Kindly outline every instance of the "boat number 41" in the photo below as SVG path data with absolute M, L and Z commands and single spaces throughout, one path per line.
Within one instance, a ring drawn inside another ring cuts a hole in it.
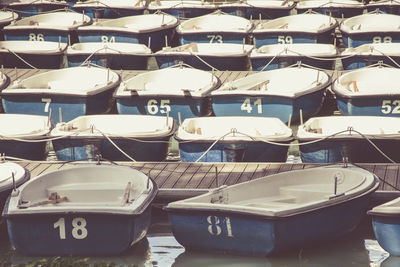
M 212 235 L 218 236 L 222 234 L 223 231 L 228 237 L 233 237 L 230 219 L 229 217 L 220 218 L 217 216 L 209 216 L 207 217 L 208 227 L 208 232 Z
M 241 109 L 242 111 L 246 111 L 248 113 L 252 113 L 253 109 L 253 107 L 256 108 L 256 111 L 258 114 L 262 114 L 262 103 L 261 98 L 256 98 L 256 99 L 252 104 L 250 98 L 246 98 L 243 103 L 242 102 Z
M 83 239 L 87 237 L 88 233 L 88 231 L 86 227 L 87 223 L 85 219 L 83 218 L 77 217 L 79 218 L 74 218 L 72 221 L 72 229 L 71 234 L 74 239 Z M 57 229 L 58 227 L 59 233 L 59 238 L 62 239 L 66 239 L 66 227 L 65 218 L 62 217 L 53 224 L 53 228 Z
M 383 100 L 382 103 L 381 112 L 384 114 L 400 114 L 400 100 Z

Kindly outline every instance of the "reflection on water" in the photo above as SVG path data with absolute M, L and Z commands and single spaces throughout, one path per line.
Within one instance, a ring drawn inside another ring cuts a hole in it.
M 228 254 L 187 251 L 175 240 L 171 233 L 166 214 L 158 209 L 154 209 L 151 228 L 147 237 L 136 245 L 118 256 L 110 257 L 75 258 L 73 257 L 44 259 L 40 257 L 25 257 L 13 249 L 8 241 L 6 233 L 1 233 L 0 252 L 0 263 L 1 267 L 6 263 L 14 265 L 34 263 L 48 263 L 57 260 L 65 265 L 76 265 L 80 263 L 82 267 L 89 265 L 108 266 L 171 266 L 177 267 L 186 266 L 194 267 L 199 266 L 216 266 L 220 267 L 251 266 L 325 266 L 382 266 L 389 267 L 400 266 L 400 257 L 389 257 L 389 254 L 380 247 L 373 234 L 370 219 L 366 218 L 360 226 L 353 232 L 330 242 L 306 246 L 302 249 L 282 254 L 265 257 L 236 256 Z

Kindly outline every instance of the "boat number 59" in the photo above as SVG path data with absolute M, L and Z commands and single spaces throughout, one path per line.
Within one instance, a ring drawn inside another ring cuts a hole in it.
M 400 114 L 400 100 L 383 100 L 381 110 L 383 114 Z
M 163 114 L 167 114 L 166 113 L 171 111 L 170 102 L 171 101 L 167 99 L 163 99 L 158 103 L 159 102 L 155 99 L 150 99 L 147 103 L 147 110 L 149 114 L 156 114 L 159 112 Z
M 209 216 L 207 217 L 208 227 L 208 232 L 212 235 L 220 236 L 224 228 L 225 231 L 226 229 L 226 235 L 229 237 L 233 237 L 230 219 L 229 217 L 225 217 L 222 219 L 221 219 L 217 216 Z
M 87 237 L 88 233 L 87 229 L 86 228 L 87 223 L 85 219 L 80 217 L 72 219 L 72 229 L 71 234 L 73 238 L 78 239 L 83 239 Z M 58 227 L 59 231 L 59 235 L 60 239 L 66 239 L 66 235 L 65 218 L 61 218 L 53 224 L 53 228 L 57 229 Z

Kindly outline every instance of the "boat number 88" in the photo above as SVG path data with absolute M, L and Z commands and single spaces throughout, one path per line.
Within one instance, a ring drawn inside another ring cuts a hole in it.
M 221 235 L 222 231 L 225 230 L 224 233 L 226 230 L 226 236 L 231 237 L 233 237 L 230 219 L 229 217 L 225 217 L 222 219 L 221 219 L 217 216 L 209 216 L 207 217 L 208 227 L 208 231 L 211 235 L 215 235 L 217 236 Z
M 80 217 L 72 219 L 72 229 L 71 234 L 74 239 L 82 239 L 86 238 L 88 234 L 88 230 L 86 228 L 87 223 L 85 219 Z M 57 229 L 58 227 L 59 231 L 59 235 L 60 239 L 66 239 L 66 235 L 65 218 L 61 218 L 53 224 L 53 228 Z
M 374 44 L 375 43 L 392 43 L 392 37 L 390 36 L 384 36 L 383 38 L 379 36 L 375 36 L 375 38 L 374 36 L 372 40 Z
M 400 100 L 384 100 L 382 101 L 381 112 L 384 114 L 400 114 Z

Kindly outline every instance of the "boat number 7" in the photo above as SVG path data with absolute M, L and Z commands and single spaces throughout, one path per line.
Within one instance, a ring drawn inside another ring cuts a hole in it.
M 49 98 L 42 98 L 42 102 L 43 102 L 45 103 L 44 112 L 47 113 L 49 112 L 49 108 L 51 101 L 51 99 Z
M 78 239 L 83 239 L 87 237 L 88 233 L 87 229 L 86 228 L 87 223 L 85 219 L 83 218 L 77 217 L 79 218 L 74 218 L 72 221 L 72 228 L 73 226 L 71 233 L 73 238 Z M 59 228 L 59 235 L 60 239 L 66 239 L 66 235 L 65 218 L 61 218 L 53 224 L 53 228 Z
M 383 114 L 400 114 L 400 100 L 392 100 L 394 101 L 388 100 L 383 100 L 381 110 Z M 393 106 L 395 107 L 392 107 Z
M 216 216 L 208 216 L 207 219 L 208 224 L 209 224 L 208 228 L 208 232 L 212 235 L 216 235 L 217 236 L 221 234 L 223 225 L 221 224 L 225 224 L 224 227 L 226 230 L 226 235 L 229 237 L 233 237 L 230 219 L 229 217 L 224 217 L 223 221 L 222 219 L 221 221 L 220 218 Z
M 147 107 L 148 113 L 153 115 L 158 113 L 159 112 L 163 114 L 167 114 L 166 113 L 171 111 L 170 102 L 170 100 L 166 99 L 164 99 L 160 100 L 160 104 L 158 107 L 158 101 L 155 99 L 150 99 L 147 103 Z
M 250 98 L 246 98 L 242 104 L 241 106 L 241 110 L 246 111 L 248 112 L 246 113 L 251 113 L 253 109 Z M 257 112 L 258 114 L 262 114 L 262 103 L 261 98 L 257 98 L 253 103 L 253 105 L 257 107 Z

